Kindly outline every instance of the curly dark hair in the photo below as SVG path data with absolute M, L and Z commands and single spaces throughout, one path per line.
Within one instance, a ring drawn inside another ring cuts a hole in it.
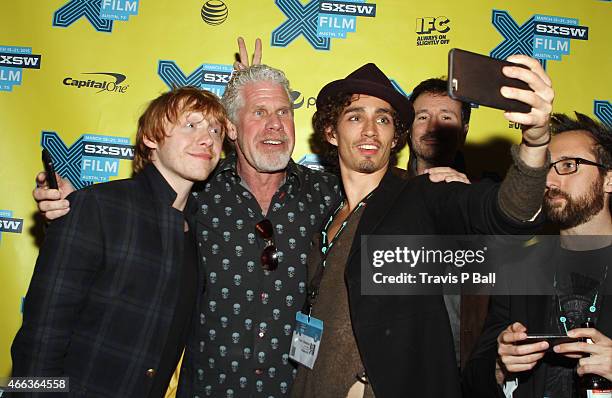
M 349 106 L 353 101 L 353 94 L 345 93 L 340 93 L 324 99 L 322 107 L 318 107 L 312 118 L 312 123 L 314 132 L 311 143 L 314 152 L 322 156 L 324 163 L 330 171 L 337 173 L 339 165 L 337 147 L 331 144 L 327 140 L 326 130 L 330 128 L 336 130 L 339 118 L 345 108 Z M 397 162 L 397 153 L 403 148 L 406 143 L 408 126 L 404 125 L 397 116 L 394 109 L 391 117 L 393 116 L 396 145 L 392 148 L 391 153 L 390 165 L 395 165 Z

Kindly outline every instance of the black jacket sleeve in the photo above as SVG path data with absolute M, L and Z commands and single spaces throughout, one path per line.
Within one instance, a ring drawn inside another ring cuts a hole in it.
M 501 387 L 497 383 L 495 376 L 495 370 L 497 355 L 497 337 L 511 322 L 509 321 L 510 313 L 509 309 L 510 303 L 510 296 L 491 296 L 489 304 L 489 310 L 482 333 L 464 369 L 462 377 L 462 386 L 464 397 L 479 398 L 504 397 Z
M 100 214 L 95 197 L 87 190 L 82 190 L 69 195 L 71 211 L 65 216 L 53 222 L 49 228 L 38 257 L 32 279 L 24 302 L 23 323 L 14 340 L 11 350 L 13 365 L 13 376 L 58 376 L 63 374 L 65 357 L 69 346 L 73 329 L 78 318 L 80 309 L 87 299 L 90 287 L 103 260 L 103 241 L 100 225 Z

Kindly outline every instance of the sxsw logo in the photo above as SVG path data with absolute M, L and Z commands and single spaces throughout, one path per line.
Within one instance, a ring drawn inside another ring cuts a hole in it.
M 67 27 L 83 17 L 87 19 L 97 31 L 104 32 L 111 32 L 113 28 L 113 21 L 127 21 L 130 15 L 138 15 L 139 0 L 70 0 L 54 13 L 52 25 L 58 27 Z
M 29 47 L 7 46 L 0 46 L 0 91 L 12 91 L 13 86 L 17 85 L 21 85 L 22 79 L 23 69 L 40 69 L 41 65 L 41 55 L 32 54 L 32 49 Z
M 446 34 L 450 31 L 450 20 L 444 16 L 440 16 L 436 17 L 427 17 L 417 18 L 416 23 L 417 42 L 416 43 L 417 46 L 435 45 L 444 44 L 449 44 L 450 40 L 448 39 Z
M 396 91 L 397 91 L 404 96 L 404 97 L 409 98 L 411 93 L 407 93 L 400 85 L 397 81 L 393 79 L 389 79 Z
M 158 74 L 162 80 L 171 89 L 175 87 L 192 86 L 201 88 L 210 91 L 220 97 L 222 96 L 233 72 L 233 66 L 221 64 L 203 64 L 197 68 L 189 75 L 184 74 L 174 61 L 167 61 L 161 60 L 158 65 Z
M 363 0 L 330 1 L 322 0 L 311 0 L 305 4 L 298 0 L 275 0 L 275 3 L 288 19 L 272 32 L 271 46 L 285 47 L 301 35 L 317 50 L 329 50 L 331 38 L 347 38 L 347 33 L 356 31 L 356 17 L 376 17 L 376 4 L 368 3 Z
M 0 210 L 0 242 L 2 237 L 2 232 L 14 233 L 18 233 L 18 234 L 22 233 L 23 225 L 23 219 L 15 218 L 14 219 L 12 211 L 8 210 Z
M 376 4 L 353 4 L 356 3 L 366 3 L 363 1 L 359 2 L 321 1 L 319 3 L 319 12 L 322 13 L 342 15 L 374 17 L 376 13 Z
M 594 100 L 594 114 L 599 118 L 601 122 L 609 128 L 612 128 L 612 105 L 610 101 L 604 100 Z
M 79 189 L 97 182 L 104 182 L 109 181 L 110 177 L 118 175 L 120 159 L 132 160 L 134 156 L 134 147 L 130 145 L 129 138 L 88 134 L 83 135 L 69 147 L 65 144 L 56 132 L 48 131 L 42 131 L 41 146 L 49 151 L 53 159 L 56 172 L 71 182 L 75 188 Z
M 535 33 L 533 39 L 533 57 L 546 60 L 561 60 L 562 56 L 570 53 L 570 39 L 583 40 L 588 40 L 588 27 L 578 25 L 578 19 L 538 15 L 534 15 L 535 21 L 534 25 L 535 29 Z
M 537 14 L 533 16 L 521 25 L 517 24 L 507 11 L 493 10 L 492 23 L 505 39 L 491 51 L 491 56 L 495 58 L 504 59 L 513 54 L 525 54 L 538 59 L 545 68 L 547 60 L 561 60 L 562 56 L 570 54 L 570 40 L 588 40 L 588 27 L 579 25 L 578 19 Z

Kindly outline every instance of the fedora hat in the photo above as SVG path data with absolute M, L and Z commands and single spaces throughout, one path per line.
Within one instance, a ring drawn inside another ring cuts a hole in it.
M 363 94 L 373 96 L 388 102 L 393 108 L 404 125 L 407 129 L 411 127 L 414 117 L 414 111 L 412 103 L 406 97 L 396 90 L 390 81 L 382 71 L 373 63 L 368 63 L 349 74 L 346 78 L 333 81 L 324 86 L 319 93 L 316 100 L 317 108 L 320 108 L 330 101 L 337 95 L 341 93 L 348 94 Z

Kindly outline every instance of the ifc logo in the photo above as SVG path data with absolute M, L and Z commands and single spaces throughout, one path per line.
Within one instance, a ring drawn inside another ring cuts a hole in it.
M 227 19 L 228 13 L 228 9 L 226 5 L 223 1 L 219 0 L 208 0 L 203 6 L 201 10 L 201 16 L 204 22 L 210 25 L 219 25 L 223 23 Z

